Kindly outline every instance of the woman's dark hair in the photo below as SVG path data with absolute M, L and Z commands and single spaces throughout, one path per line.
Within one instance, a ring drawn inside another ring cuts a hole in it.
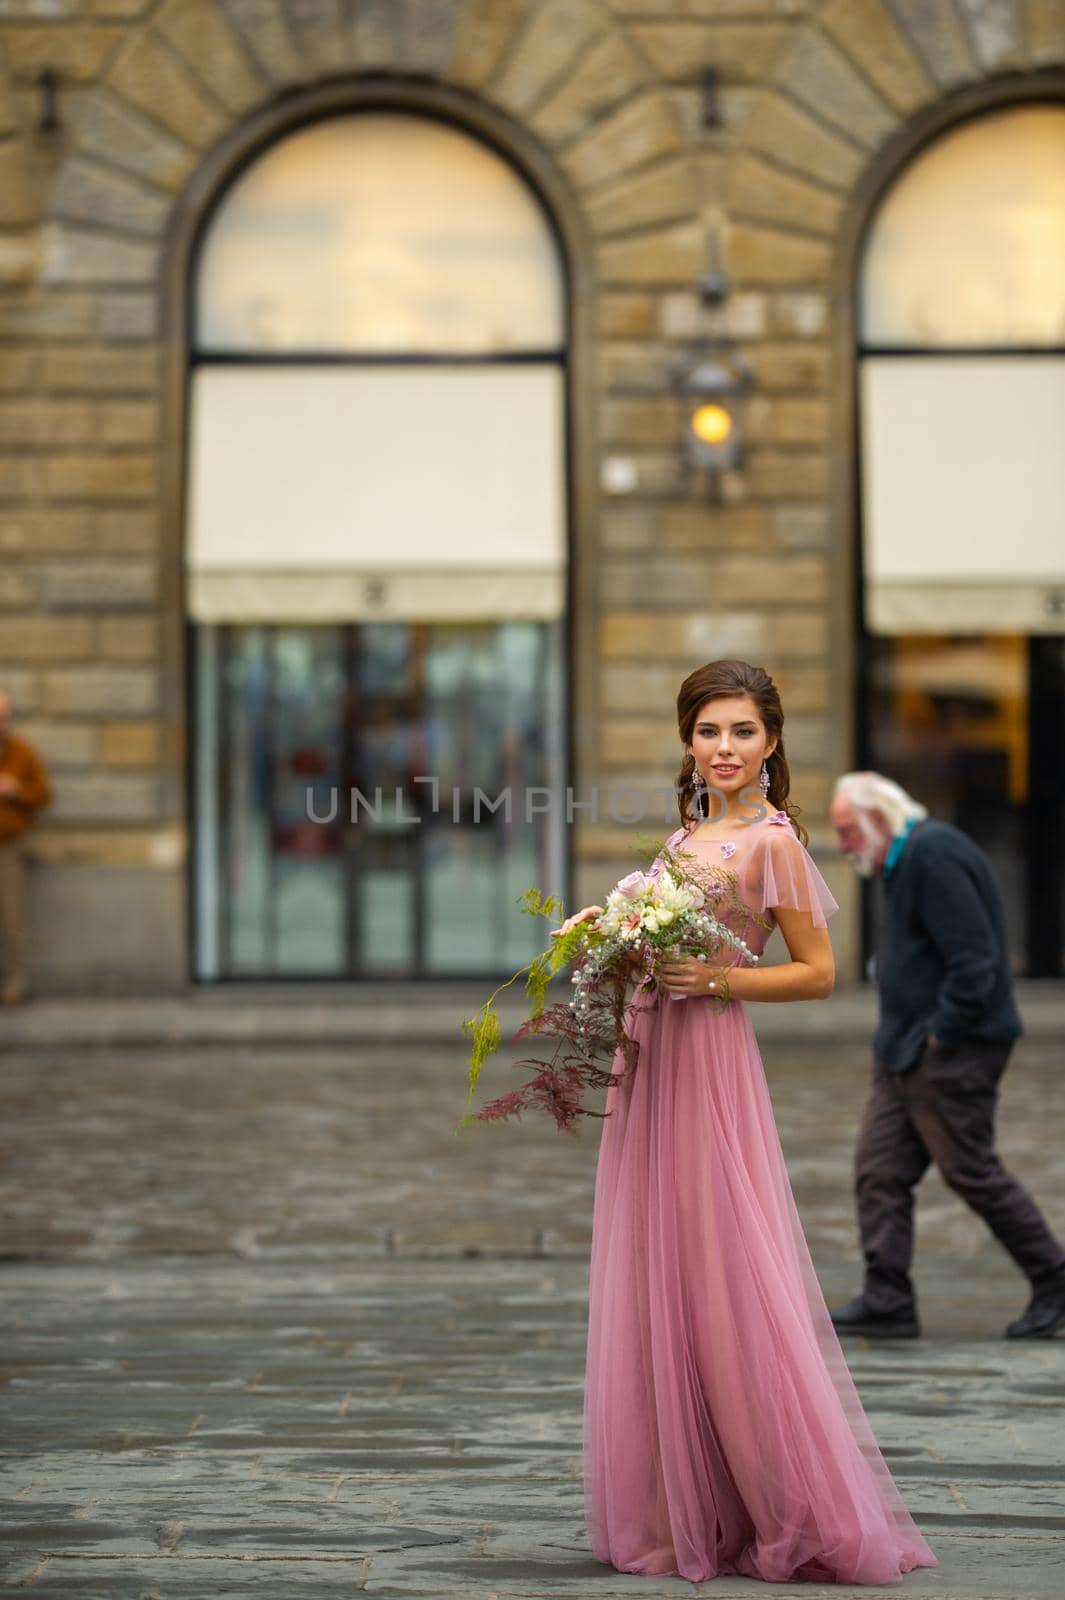
M 803 845 L 807 844 L 807 831 L 797 819 L 799 809 L 789 801 L 790 775 L 782 735 L 784 717 L 778 690 L 767 672 L 762 668 L 737 659 L 723 659 L 708 663 L 694 670 L 683 681 L 677 696 L 677 718 L 679 735 L 685 746 L 685 755 L 675 781 L 681 822 L 685 824 L 702 820 L 692 810 L 692 779 L 696 769 L 690 747 L 699 710 L 709 699 L 748 696 L 754 701 L 768 737 L 776 739 L 775 749 L 766 761 L 769 778 L 767 805 L 786 812 Z

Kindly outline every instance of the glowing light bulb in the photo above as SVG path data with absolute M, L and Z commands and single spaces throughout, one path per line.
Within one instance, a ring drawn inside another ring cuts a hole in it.
M 718 404 L 710 403 L 699 406 L 691 416 L 690 425 L 693 433 L 703 442 L 709 444 L 719 444 L 727 439 L 733 428 L 733 418 L 726 408 Z

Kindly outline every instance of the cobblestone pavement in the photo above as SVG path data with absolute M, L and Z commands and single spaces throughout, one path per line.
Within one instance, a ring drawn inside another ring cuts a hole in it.
M 0 1210 L 2 1497 L 0 1585 L 25 1596 L 167 1600 L 207 1597 L 383 1596 L 564 1597 L 793 1595 L 797 1589 L 726 1577 L 702 1585 L 621 1575 L 590 1556 L 581 1519 L 580 1429 L 588 1247 L 597 1122 L 570 1139 L 545 1124 L 452 1131 L 465 1102 L 462 1040 L 457 1047 L 271 1048 L 28 1050 L 3 1057 Z M 886 1457 L 941 1566 L 886 1589 L 802 1586 L 804 1593 L 1027 1600 L 1065 1595 L 1062 1436 L 1065 1340 L 1009 1342 L 1001 1328 L 1027 1301 L 1027 1285 L 997 1244 L 932 1171 L 920 1186 L 917 1274 L 926 1336 L 900 1346 L 848 1341 L 850 1365 Z M 854 1048 L 797 1048 L 774 1038 L 764 1052 L 785 1153 L 828 1303 L 846 1299 L 861 1282 L 850 1183 L 851 1151 L 868 1069 Z M 999 1147 L 1060 1229 L 1065 1228 L 1065 1113 L 1056 1051 L 1022 1045 L 1003 1080 Z M 505 1056 L 486 1068 L 485 1090 L 495 1093 L 508 1081 Z

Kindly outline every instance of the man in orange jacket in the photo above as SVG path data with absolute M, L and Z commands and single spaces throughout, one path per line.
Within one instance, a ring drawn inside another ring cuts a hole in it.
M 27 987 L 24 925 L 23 920 L 23 837 L 36 812 L 51 800 L 51 787 L 42 762 L 31 745 L 11 732 L 11 709 L 9 696 L 0 689 L 0 976 L 0 1005 L 9 1006 L 20 1003 L 25 997 Z

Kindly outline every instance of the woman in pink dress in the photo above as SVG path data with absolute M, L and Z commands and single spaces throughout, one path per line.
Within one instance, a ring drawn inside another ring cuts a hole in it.
M 838 907 L 791 821 L 779 695 L 767 673 L 744 662 L 717 661 L 690 673 L 677 696 L 678 724 L 686 755 L 677 780 L 682 824 L 668 840 L 718 916 L 759 954 L 775 924 L 780 927 L 792 959 L 774 967 L 711 964 L 692 956 L 660 964 L 658 986 L 645 982 L 628 1003 L 625 1027 L 640 1046 L 635 1071 L 623 1076 L 623 1053 L 615 1055 L 601 1135 L 595 1185 L 584 1418 L 584 1516 L 593 1553 L 622 1572 L 703 1580 L 729 1572 L 768 1580 L 888 1584 L 910 1569 L 938 1564 L 900 1497 L 859 1399 L 814 1270 L 792 1193 L 746 1000 L 779 1001 L 825 998 L 834 986 L 834 966 L 826 919 Z M 704 821 L 704 797 L 715 790 L 718 814 Z M 567 920 L 558 933 L 603 909 L 591 906 Z

